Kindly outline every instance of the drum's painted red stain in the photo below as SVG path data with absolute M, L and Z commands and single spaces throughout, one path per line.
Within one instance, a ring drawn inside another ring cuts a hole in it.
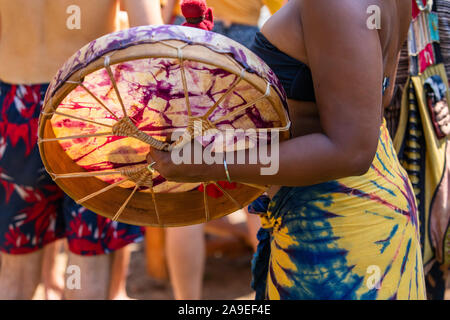
M 86 157 L 91 154 L 98 149 L 100 149 L 104 146 L 112 142 L 120 140 L 125 138 L 127 137 L 112 136 L 110 136 L 106 138 L 106 142 L 105 142 L 92 150 L 91 151 L 80 156 L 79 158 L 73 159 L 73 161 L 77 163 L 84 159 Z M 88 168 L 88 165 L 83 165 L 82 167 L 89 171 L 87 168 Z
M 88 123 L 76 120 L 66 118 L 62 120 L 57 122 L 55 122 L 53 123 L 53 127 L 75 128 L 86 128 L 90 126 L 92 127 L 92 125 L 88 124 Z
M 77 138 L 79 139 L 74 139 L 72 140 L 74 144 L 84 144 L 88 142 L 89 140 L 89 138 Z
M 108 73 L 106 69 L 102 69 L 104 70 L 98 71 L 102 73 L 102 77 L 100 77 L 104 80 L 96 84 L 96 86 L 101 87 L 111 87 L 112 85 L 111 81 L 108 75 Z M 89 89 L 89 86 L 88 87 Z
M 146 164 L 145 160 L 143 161 L 137 162 L 117 163 L 109 161 L 106 161 L 93 164 L 84 166 L 82 167 L 88 171 L 95 171 L 112 170 L 119 169 L 131 166 L 140 165 Z
M 272 125 L 273 127 L 273 123 L 266 121 L 265 122 L 260 112 L 257 107 L 251 107 L 253 108 L 248 108 L 245 113 L 245 115 L 249 117 L 251 121 L 255 124 L 256 128 L 260 129 L 261 128 L 271 128 Z

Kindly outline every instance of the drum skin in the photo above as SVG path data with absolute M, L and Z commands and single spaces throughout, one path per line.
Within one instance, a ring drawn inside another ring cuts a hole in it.
M 279 81 L 267 65 L 253 53 L 233 40 L 212 32 L 187 27 L 166 25 L 138 27 L 113 33 L 93 41 L 74 54 L 59 71 L 51 83 L 47 92 L 39 125 L 39 149 L 46 169 L 60 187 L 75 201 L 82 199 L 82 205 L 100 215 L 130 224 L 165 227 L 202 223 L 231 213 L 247 205 L 263 193 L 265 187 L 225 182 L 210 182 L 191 184 L 169 182 L 157 173 L 151 174 L 146 185 L 132 175 L 124 176 L 123 170 L 146 167 L 145 157 L 151 147 L 146 141 L 122 134 L 114 134 L 115 124 L 125 117 L 129 118 L 138 130 L 160 141 L 164 141 L 177 130 L 186 130 L 194 119 L 200 119 L 221 132 L 230 129 L 248 129 L 261 130 L 279 128 L 281 140 L 289 138 L 289 121 L 286 111 L 286 96 Z M 249 141 L 239 145 L 235 140 L 228 142 L 236 149 L 249 147 Z

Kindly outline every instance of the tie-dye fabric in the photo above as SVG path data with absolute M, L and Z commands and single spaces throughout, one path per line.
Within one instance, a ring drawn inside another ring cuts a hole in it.
M 258 236 L 261 241 L 253 263 L 254 287 L 257 291 L 257 298 L 280 299 L 425 299 L 424 280 L 420 244 L 416 201 L 411 184 L 405 171 L 400 165 L 384 122 L 381 128 L 377 152 L 369 171 L 363 176 L 346 178 L 306 187 L 283 187 L 274 197 L 270 203 L 267 213 L 262 215 L 263 230 Z

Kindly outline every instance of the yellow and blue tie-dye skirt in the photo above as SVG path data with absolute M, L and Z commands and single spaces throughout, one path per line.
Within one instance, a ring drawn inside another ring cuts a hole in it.
M 401 166 L 394 151 L 388 131 L 384 122 L 381 128 L 377 152 L 369 171 L 363 176 L 351 177 L 305 187 L 282 187 L 269 204 L 267 212 L 262 214 L 262 228 L 258 235 L 260 243 L 253 261 L 253 284 L 258 299 L 425 299 L 424 279 L 418 227 L 418 221 L 416 201 L 408 176 Z M 254 211 L 265 211 L 254 207 Z

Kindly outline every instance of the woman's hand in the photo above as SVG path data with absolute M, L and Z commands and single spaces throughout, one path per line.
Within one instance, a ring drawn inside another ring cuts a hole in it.
M 159 172 L 164 178 L 170 181 L 190 183 L 224 180 L 225 172 L 223 168 L 223 164 L 213 164 L 209 165 L 204 163 L 200 164 L 194 164 L 194 162 L 177 164 L 172 160 L 172 152 L 167 152 L 161 151 L 151 148 L 149 153 L 146 158 L 147 162 L 150 164 L 154 163 L 152 168 Z

